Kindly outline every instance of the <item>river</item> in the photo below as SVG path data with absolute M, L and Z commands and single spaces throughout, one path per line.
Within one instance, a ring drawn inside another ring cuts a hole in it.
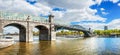
M 39 41 L 41 42 L 35 41 L 31 43 L 19 42 L 15 42 L 15 44 L 11 46 L 6 48 L 0 49 L 0 55 L 120 55 L 120 38 L 99 38 L 95 37 L 87 38 L 71 38 L 57 37 L 57 40 L 55 41 Z

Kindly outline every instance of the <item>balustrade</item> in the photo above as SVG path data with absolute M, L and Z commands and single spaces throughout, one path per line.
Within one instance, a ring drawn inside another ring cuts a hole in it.
M 47 18 L 45 18 L 37 16 L 30 15 L 26 14 L 16 13 L 8 12 L 0 11 L 0 19 L 3 18 L 5 20 L 17 20 L 26 21 L 27 17 L 30 16 L 30 21 L 36 22 L 45 23 L 45 24 L 50 22 L 49 21 Z M 64 26 L 67 27 L 77 29 L 88 30 L 86 29 L 81 26 L 71 26 L 70 23 L 65 20 L 58 19 L 54 19 L 54 22 L 52 22 L 56 25 Z

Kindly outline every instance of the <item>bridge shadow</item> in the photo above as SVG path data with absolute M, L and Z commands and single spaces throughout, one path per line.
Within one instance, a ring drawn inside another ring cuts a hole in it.
M 19 49 L 17 53 L 17 55 L 49 55 L 50 54 L 55 55 L 56 51 L 55 53 L 56 50 L 54 49 L 56 49 L 54 40 L 53 42 L 49 41 L 41 41 L 38 43 L 30 43 L 20 42 L 19 45 Z
M 39 41 L 42 40 L 51 40 L 51 37 L 49 37 L 49 31 L 47 27 L 42 25 L 35 26 L 36 29 L 38 29 L 38 34 L 37 34 L 39 37 Z M 34 31 L 34 30 L 33 29 L 33 31 Z
M 27 47 L 30 47 L 28 46 L 27 45 L 25 42 L 19 42 L 18 46 L 19 44 L 19 46 L 18 50 L 17 55 L 28 55 L 27 51 Z

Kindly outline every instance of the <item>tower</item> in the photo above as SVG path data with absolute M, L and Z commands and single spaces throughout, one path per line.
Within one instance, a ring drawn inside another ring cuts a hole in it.
M 49 35 L 51 38 L 51 40 L 56 40 L 56 35 L 54 23 L 54 15 L 50 14 L 49 16 L 49 20 L 50 26 Z
M 108 26 L 104 26 L 104 30 L 108 30 Z

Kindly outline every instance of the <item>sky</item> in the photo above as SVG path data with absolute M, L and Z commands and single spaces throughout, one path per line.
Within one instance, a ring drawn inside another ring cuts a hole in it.
M 120 12 L 120 0 L 74 0 L 76 1 L 70 0 L 0 0 L 0 10 L 3 11 L 8 11 L 21 13 L 30 14 L 37 16 L 41 16 L 45 17 L 52 13 L 55 17 L 55 19 L 60 19 L 71 24 L 72 25 L 80 25 L 86 28 L 90 28 L 94 30 L 102 29 L 103 31 L 104 27 L 104 26 L 108 26 L 109 29 L 120 29 L 120 14 L 119 16 Z M 12 27 L 9 27 L 5 29 L 9 29 Z

